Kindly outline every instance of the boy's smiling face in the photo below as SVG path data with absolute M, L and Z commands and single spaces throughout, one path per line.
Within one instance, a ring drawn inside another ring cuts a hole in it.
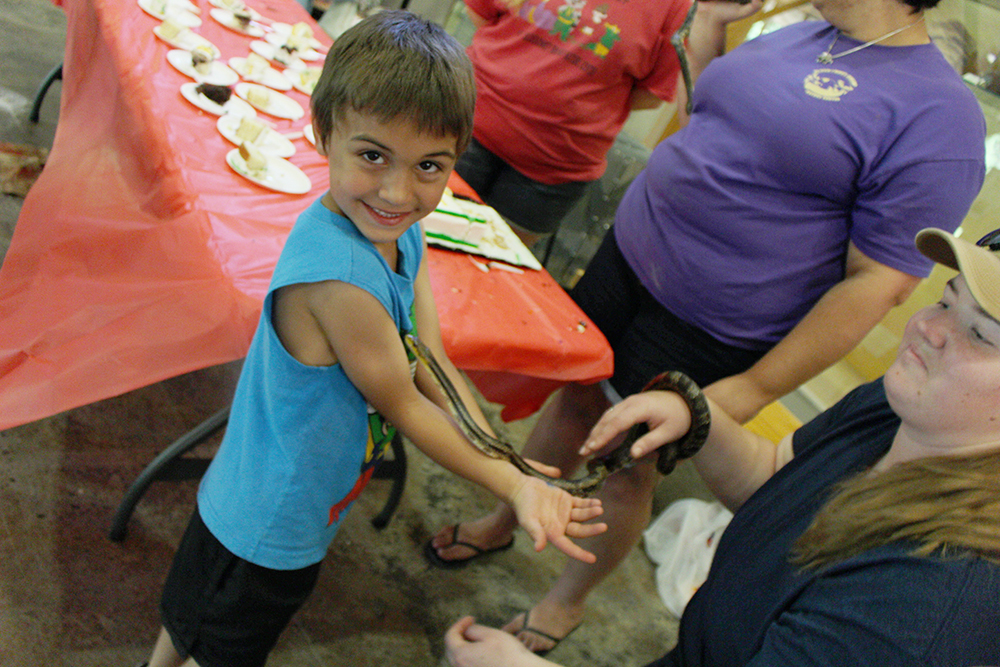
M 389 123 L 383 123 L 373 116 L 349 110 L 342 122 L 336 123 L 325 146 L 317 144 L 317 150 L 329 160 L 330 190 L 321 200 L 327 208 L 350 219 L 361 233 L 381 250 L 394 249 L 396 240 L 413 224 L 434 210 L 439 202 L 457 158 L 457 139 L 452 136 L 439 137 L 422 131 L 410 119 L 397 119 Z

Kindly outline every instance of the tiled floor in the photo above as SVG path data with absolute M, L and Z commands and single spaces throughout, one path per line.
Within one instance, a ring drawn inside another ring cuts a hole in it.
M 238 364 L 196 372 L 44 420 L 0 432 L 0 667 L 132 665 L 145 656 L 158 628 L 156 607 L 162 580 L 193 503 L 195 482 L 156 483 L 139 505 L 125 540 L 116 544 L 105 536 L 115 509 L 131 480 L 163 447 L 229 401 Z M 461 571 L 447 572 L 429 568 L 419 552 L 424 541 L 441 525 L 460 516 L 470 517 L 490 504 L 487 497 L 414 454 L 403 503 L 387 529 L 377 532 L 369 522 L 386 498 L 385 483 L 373 483 L 360 500 L 328 554 L 316 593 L 285 633 L 270 665 L 437 665 L 441 659 L 443 630 L 458 617 L 469 612 L 498 625 L 540 596 L 561 567 L 562 557 L 549 550 L 537 556 L 521 535 L 514 550 Z M 567 664 L 643 665 L 673 644 L 675 625 L 655 593 L 652 565 L 638 549 L 594 595 L 586 624 L 551 656 Z M 46 99 L 38 126 L 26 120 L 37 83 L 61 60 L 66 18 L 49 0 L 0 0 L 0 140 L 50 147 L 58 114 L 59 83 Z M 661 507 L 675 497 L 705 493 L 688 468 L 684 467 L 664 484 L 656 504 Z M 0 198 L 0 254 L 7 248 L 21 202 L 16 197 Z M 521 441 L 532 422 L 499 425 L 494 407 L 484 404 L 498 428 L 514 443 Z

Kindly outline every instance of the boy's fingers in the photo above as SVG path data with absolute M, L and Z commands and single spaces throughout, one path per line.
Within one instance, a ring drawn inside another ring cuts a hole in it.
M 534 547 L 537 552 L 541 552 L 549 541 L 544 531 L 539 531 L 538 535 L 534 537 Z
M 592 553 L 582 548 L 564 535 L 557 538 L 552 538 L 552 544 L 568 556 L 580 561 L 591 564 L 596 562 L 596 556 Z
M 540 552 L 544 547 L 547 542 L 546 531 L 538 519 L 533 519 L 521 523 L 522 527 L 532 540 L 534 545 L 535 550 Z
M 570 520 L 574 522 L 584 522 L 597 517 L 603 514 L 603 507 L 597 504 L 596 506 L 583 508 L 576 508 L 571 511 L 570 516 Z
M 606 523 L 581 523 L 573 522 L 567 525 L 566 535 L 573 538 L 581 538 L 592 537 L 600 534 L 606 532 L 608 527 Z

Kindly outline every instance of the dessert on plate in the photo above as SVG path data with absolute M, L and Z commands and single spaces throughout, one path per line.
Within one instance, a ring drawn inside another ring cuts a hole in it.
M 239 154 L 243 159 L 249 174 L 257 178 L 262 177 L 267 168 L 267 159 L 265 155 L 251 143 L 245 141 L 239 145 Z
M 211 50 L 203 45 L 199 45 L 190 51 L 192 66 L 195 71 L 199 74 L 207 76 L 212 72 L 215 55 Z
M 242 117 L 240 121 L 235 133 L 236 137 L 242 141 L 252 144 L 256 144 L 261 139 L 263 134 L 268 130 L 267 126 L 258 119 Z
M 198 94 L 202 95 L 218 105 L 223 106 L 228 102 L 232 95 L 233 90 L 229 87 L 206 83 L 201 83 L 196 86 L 195 90 Z
M 258 87 L 248 88 L 246 95 L 246 100 L 252 105 L 260 109 L 265 109 L 270 105 L 271 97 L 270 93 L 266 88 Z
M 436 210 L 424 218 L 424 230 L 429 240 L 437 239 L 472 248 L 478 247 L 489 229 L 488 219 L 477 209 L 478 205 L 454 197 L 450 190 L 446 190 Z
M 288 74 L 294 87 L 301 92 L 307 95 L 311 95 L 317 83 L 322 70 L 317 67 L 308 67 L 302 70 L 290 71 Z

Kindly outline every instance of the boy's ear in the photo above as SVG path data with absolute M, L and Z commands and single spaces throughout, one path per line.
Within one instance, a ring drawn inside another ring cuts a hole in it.
M 316 141 L 315 147 L 318 153 L 323 157 L 327 157 L 326 150 L 324 143 L 321 139 L 321 137 L 314 117 L 311 121 L 313 131 L 313 135 Z

